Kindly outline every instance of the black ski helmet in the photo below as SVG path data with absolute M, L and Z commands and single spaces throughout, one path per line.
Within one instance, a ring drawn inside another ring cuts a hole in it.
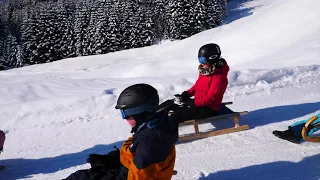
M 130 86 L 123 90 L 120 94 L 117 101 L 116 109 L 120 109 L 121 111 L 122 116 L 124 119 L 129 116 L 132 115 L 140 114 L 149 111 L 154 110 L 159 104 L 159 96 L 157 91 L 155 88 L 148 84 L 137 84 Z
M 199 60 L 199 62 L 201 57 L 204 61 L 202 62 L 206 62 L 211 60 L 211 61 L 213 60 L 214 61 L 219 59 L 221 55 L 221 51 L 219 46 L 218 45 L 213 43 L 208 43 L 210 44 L 206 44 L 201 47 L 198 52 L 198 56 Z

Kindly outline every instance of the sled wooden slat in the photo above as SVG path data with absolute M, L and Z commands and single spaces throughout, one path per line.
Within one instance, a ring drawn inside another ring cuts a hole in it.
M 179 126 L 190 125 L 190 124 L 194 124 L 195 121 L 199 122 L 197 123 L 199 124 L 206 123 L 216 120 L 220 119 L 224 119 L 228 118 L 235 117 L 246 114 L 248 114 L 248 112 L 246 111 L 242 112 L 235 112 L 231 114 L 220 115 L 218 116 L 211 117 L 204 119 L 198 120 L 189 120 L 179 124 Z
M 195 134 L 199 134 L 199 130 L 198 123 L 197 121 L 194 121 L 194 124 Z
M 236 132 L 245 130 L 249 129 L 249 125 L 240 125 L 240 116 L 248 113 L 247 111 L 239 112 L 234 112 L 225 106 L 225 105 L 232 104 L 232 102 L 224 102 L 226 103 L 222 103 L 221 110 L 216 116 L 211 117 L 204 119 L 189 120 L 179 124 L 179 126 L 193 125 L 194 127 L 194 133 L 182 135 L 179 137 L 179 141 L 186 141 L 199 139 L 214 136 Z M 215 130 L 207 132 L 200 132 L 199 129 L 198 124 L 209 123 L 216 120 L 223 119 L 230 119 L 228 118 L 232 118 L 234 122 L 234 127 L 224 129 L 220 130 Z
M 179 137 L 179 141 L 187 141 L 199 139 L 205 138 L 209 137 L 214 136 L 225 134 L 229 134 L 229 133 L 241 131 L 249 129 L 249 127 L 248 125 L 244 125 L 242 126 L 230 128 L 219 130 L 208 132 L 201 132 L 198 134 L 190 134 L 184 135 Z

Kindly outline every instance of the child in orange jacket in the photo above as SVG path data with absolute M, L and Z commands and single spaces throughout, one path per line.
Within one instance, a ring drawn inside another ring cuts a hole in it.
M 132 128 L 132 133 L 135 133 L 125 141 L 120 150 L 113 151 L 106 155 L 93 154 L 89 155 L 88 161 L 91 165 L 92 168 L 88 170 L 81 170 L 69 176 L 66 180 L 87 180 L 91 179 L 118 180 L 153 180 L 157 179 L 162 180 L 170 180 L 172 176 L 176 157 L 175 144 L 178 140 L 178 124 L 168 118 L 168 111 L 159 109 L 159 98 L 157 90 L 153 87 L 147 84 L 135 84 L 123 90 L 118 99 L 116 109 L 120 110 L 123 119 L 127 121 Z

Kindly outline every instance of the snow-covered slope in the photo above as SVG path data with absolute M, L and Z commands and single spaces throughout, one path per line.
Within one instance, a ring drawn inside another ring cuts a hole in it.
M 250 114 L 243 116 L 241 123 L 250 125 L 250 130 L 241 132 L 213 137 L 177 145 L 177 154 L 176 169 L 179 173 L 172 179 L 316 179 L 320 179 L 320 144 L 305 142 L 299 145 L 280 140 L 272 135 L 272 130 L 277 129 L 284 130 L 292 123 L 309 117 L 320 112 L 320 10 L 320 0 L 284 0 L 274 1 L 270 0 L 242 1 L 232 0 L 230 4 L 230 16 L 221 27 L 203 32 L 181 41 L 167 42 L 149 47 L 134 49 L 102 55 L 69 59 L 56 62 L 0 72 L 0 129 L 7 131 L 5 150 L 0 157 L 0 164 L 4 164 L 8 167 L 0 173 L 0 180 L 27 179 L 62 179 L 78 169 L 87 168 L 86 159 L 89 153 L 104 153 L 110 151 L 114 145 L 119 146 L 130 134 L 130 128 L 121 118 L 119 113 L 114 107 L 118 95 L 126 86 L 141 82 L 149 83 L 158 89 L 162 101 L 190 87 L 197 78 L 197 50 L 201 45 L 211 42 L 218 43 L 231 68 L 229 75 L 229 85 L 223 101 L 234 101 L 230 108 L 236 111 L 248 110 Z M 187 128 L 181 128 L 181 133 L 192 132 Z M 200 128 L 209 128 L 207 125 Z

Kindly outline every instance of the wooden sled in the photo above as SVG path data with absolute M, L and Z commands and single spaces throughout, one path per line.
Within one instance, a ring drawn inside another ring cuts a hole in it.
M 231 102 L 224 102 L 226 103 L 222 103 L 221 109 L 217 115 L 213 117 L 211 117 L 204 119 L 189 120 L 179 124 L 179 126 L 192 125 L 194 126 L 195 133 L 179 136 L 179 142 L 193 140 L 215 136 L 223 134 L 227 134 L 229 133 L 241 131 L 249 129 L 249 125 L 241 125 L 239 124 L 240 116 L 248 113 L 247 111 L 239 112 L 234 112 L 225 106 L 233 103 Z M 200 132 L 199 129 L 198 124 L 207 123 L 209 123 L 215 120 L 222 119 L 226 119 L 229 118 L 233 118 L 234 122 L 234 127 L 220 130 L 216 130 L 207 132 Z

